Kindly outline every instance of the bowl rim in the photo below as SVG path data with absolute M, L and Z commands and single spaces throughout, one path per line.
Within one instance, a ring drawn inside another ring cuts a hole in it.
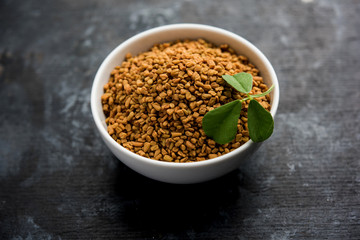
M 259 144 L 250 140 L 236 149 L 228 153 L 212 159 L 207 159 L 202 161 L 181 163 L 177 162 L 167 162 L 148 158 L 139 155 L 127 149 L 115 141 L 108 133 L 105 129 L 96 109 L 96 102 L 100 99 L 96 99 L 97 86 L 98 86 L 106 67 L 113 58 L 115 58 L 120 51 L 125 48 L 133 42 L 139 39 L 165 31 L 175 29 L 180 30 L 191 29 L 212 31 L 225 36 L 227 38 L 233 38 L 242 43 L 259 57 L 268 71 L 269 75 L 273 82 L 274 87 L 270 113 L 275 117 L 279 102 L 279 83 L 275 71 L 270 62 L 260 50 L 247 40 L 240 36 L 227 30 L 212 26 L 202 24 L 186 23 L 181 23 L 177 24 L 171 24 L 153 28 L 139 33 L 121 43 L 108 54 L 101 64 L 97 71 L 92 85 L 90 102 L 91 104 L 91 110 L 94 121 L 101 135 L 113 147 L 120 150 L 127 155 L 144 163 L 166 167 L 179 168 L 189 168 L 201 166 L 212 165 L 225 160 L 231 158 L 239 153 L 248 150 L 252 145 Z

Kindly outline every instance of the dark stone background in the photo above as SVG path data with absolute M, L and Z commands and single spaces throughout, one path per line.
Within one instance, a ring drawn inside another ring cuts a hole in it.
M 0 0 L 0 239 L 273 239 L 360 239 L 360 103 L 360 2 L 356 0 L 295 0 L 291 1 L 271 0 L 230 0 L 214 1 L 198 0 L 107 1 L 93 0 L 30 1 Z M 125 166 L 113 156 L 100 139 L 92 119 L 89 103 L 91 85 L 98 67 L 108 53 L 124 40 L 144 30 L 161 25 L 182 22 L 202 23 L 230 30 L 248 39 L 261 49 L 272 63 L 280 81 L 281 95 L 274 134 L 251 159 L 247 160 L 239 169 L 217 180 L 198 185 L 173 185 L 161 183 L 142 177 Z

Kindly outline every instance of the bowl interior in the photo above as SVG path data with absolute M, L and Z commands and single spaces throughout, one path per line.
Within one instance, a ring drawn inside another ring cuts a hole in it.
M 177 40 L 192 39 L 196 39 L 201 38 L 217 45 L 223 44 L 227 44 L 236 51 L 237 54 L 246 56 L 260 71 L 265 83 L 269 86 L 274 85 L 274 89 L 271 93 L 271 112 L 274 117 L 278 106 L 279 96 L 279 89 L 277 79 L 273 68 L 268 60 L 258 49 L 245 39 L 233 33 L 217 28 L 204 25 L 194 24 L 175 24 L 156 28 L 149 30 L 134 36 L 121 44 L 109 54 L 100 67 L 95 77 L 91 95 L 91 106 L 95 122 L 100 124 L 103 129 L 99 129 L 102 134 L 107 134 L 107 129 L 100 99 L 103 92 L 103 87 L 108 81 L 110 74 L 114 67 L 120 65 L 127 53 L 131 53 L 132 55 L 136 55 L 142 52 L 149 50 L 154 44 Z M 235 154 L 240 151 L 253 141 L 249 141 L 237 149 L 228 154 Z M 128 150 L 119 146 L 121 149 L 128 151 Z M 202 162 L 212 161 L 213 159 Z M 214 159 L 221 158 L 221 156 Z

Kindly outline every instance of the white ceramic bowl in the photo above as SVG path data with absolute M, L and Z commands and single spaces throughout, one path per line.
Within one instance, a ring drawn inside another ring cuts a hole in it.
M 256 150 L 260 144 L 249 141 L 237 149 L 229 153 L 216 158 L 199 162 L 189 163 L 177 163 L 165 162 L 154 160 L 140 156 L 126 149 L 112 139 L 108 133 L 104 114 L 102 110 L 101 98 L 104 84 L 108 82 L 110 72 L 124 60 L 125 55 L 129 52 L 135 55 L 148 50 L 156 43 L 160 43 L 180 39 L 196 39 L 201 38 L 218 45 L 226 43 L 230 45 L 237 53 L 246 56 L 260 71 L 261 75 L 268 86 L 274 85 L 274 89 L 271 93 L 271 114 L 274 116 L 277 110 L 279 101 L 279 87 L 277 78 L 273 67 L 263 53 L 252 44 L 243 38 L 231 32 L 218 28 L 205 25 L 193 24 L 174 24 L 151 29 L 136 35 L 121 44 L 110 53 L 103 62 L 98 70 L 93 83 L 91 95 L 91 108 L 94 120 L 102 138 L 114 155 L 125 164 L 132 169 L 141 174 L 150 178 L 164 182 L 173 183 L 197 183 L 213 179 L 223 175 L 239 167 L 240 163 Z

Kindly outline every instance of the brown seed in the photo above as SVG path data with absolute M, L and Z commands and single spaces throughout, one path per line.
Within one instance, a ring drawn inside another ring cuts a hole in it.
M 130 112 L 127 118 L 127 121 L 133 120 L 131 119 L 134 117 L 135 113 L 134 112 Z
M 165 78 L 166 80 L 168 78 L 167 74 L 160 74 L 160 76 L 159 77 L 164 80 Z
M 167 109 L 167 113 L 168 115 L 172 115 L 174 113 L 174 109 Z
M 143 145 L 143 143 L 139 142 L 132 142 L 132 144 L 131 142 L 132 146 L 137 147 L 142 147 Z
M 125 107 L 128 108 L 129 108 L 131 100 L 131 97 L 128 97 L 125 102 Z
M 151 152 L 152 151 L 155 151 L 159 149 L 159 146 L 158 145 L 154 145 L 150 147 Z
M 172 132 L 171 134 L 173 138 L 179 136 L 183 135 L 181 134 L 183 133 L 176 132 Z
M 112 94 L 110 93 L 106 93 L 102 95 L 101 98 L 102 101 L 107 101 Z
M 202 94 L 202 99 L 207 99 L 211 98 L 212 95 L 210 94 Z
M 151 146 L 149 142 L 145 142 L 143 147 L 143 151 L 146 152 L 148 152 L 150 148 L 150 146 Z
M 207 64 L 208 64 L 210 68 L 214 68 L 216 64 L 215 63 L 212 59 L 208 59 L 210 60 L 207 60 Z
M 129 95 L 130 94 L 132 89 L 130 85 L 128 84 L 124 84 L 124 90 L 127 92 L 125 93 Z
M 199 87 L 203 87 L 204 85 L 201 81 L 197 81 L 196 80 L 195 85 Z
M 108 126 L 108 128 L 107 129 L 109 134 L 111 135 L 115 133 L 115 132 L 112 126 Z
M 193 133 L 189 131 L 187 131 L 186 130 L 185 135 L 190 137 L 193 136 Z
M 210 159 L 218 157 L 218 155 L 216 154 L 210 154 L 208 155 Z
M 171 157 L 172 156 L 166 155 L 162 158 L 166 161 L 171 161 L 174 159 Z
M 181 139 L 179 140 L 175 143 L 175 146 L 178 147 L 183 144 L 184 141 Z
M 158 155 L 154 155 L 154 159 L 156 160 L 160 160 L 162 158 L 162 154 L 159 153 Z
M 189 141 L 186 141 L 185 145 L 186 143 L 186 147 L 188 147 L 190 149 L 194 149 L 195 147 L 196 146 Z

